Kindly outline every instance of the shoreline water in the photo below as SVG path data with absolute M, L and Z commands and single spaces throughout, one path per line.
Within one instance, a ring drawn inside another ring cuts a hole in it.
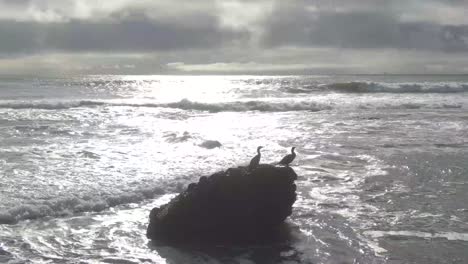
M 0 83 L 0 201 L 0 217 L 10 224 L 0 224 L 0 259 L 37 262 L 58 261 L 159 263 L 191 261 L 200 263 L 251 262 L 266 260 L 288 263 L 331 263 L 335 262 L 388 263 L 462 263 L 468 261 L 467 253 L 468 213 L 465 208 L 468 183 L 466 178 L 468 154 L 468 92 L 463 88 L 468 79 L 462 76 L 352 76 L 291 77 L 221 76 L 212 77 L 164 76 L 100 76 L 34 80 L 28 78 Z M 290 146 L 297 146 L 298 157 L 293 165 L 298 175 L 298 199 L 289 220 L 295 239 L 285 244 L 238 249 L 234 248 L 177 249 L 161 245 L 152 248 L 144 236 L 150 208 L 178 193 L 201 176 L 248 162 L 259 145 L 265 146 L 262 157 L 267 164 L 288 153 Z M 220 148 L 207 149 L 199 146 L 206 140 L 216 140 L 222 144 Z M 325 86 L 346 82 L 351 88 L 329 89 Z M 94 105 L 72 105 L 77 102 L 98 102 Z M 139 107 L 147 103 L 157 107 Z

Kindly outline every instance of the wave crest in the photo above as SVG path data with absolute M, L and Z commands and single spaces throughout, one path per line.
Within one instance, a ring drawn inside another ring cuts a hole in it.
M 184 99 L 178 102 L 160 105 L 158 106 L 163 107 L 174 108 L 186 110 L 196 110 L 214 112 L 225 112 L 223 111 L 232 112 L 257 111 L 264 112 L 275 112 L 298 111 L 317 111 L 329 109 L 331 108 L 325 105 L 321 105 L 315 102 L 300 101 L 286 102 L 277 102 L 255 101 L 219 103 L 204 103 L 194 102 Z
M 142 189 L 129 193 L 123 193 L 119 195 L 112 195 L 101 197 L 78 197 L 74 196 L 47 201 L 37 204 L 24 204 L 5 210 L 0 210 L 0 224 L 13 224 L 21 220 L 42 218 L 43 217 L 60 217 L 72 215 L 76 213 L 87 212 L 97 212 L 102 211 L 108 208 L 123 204 L 134 203 L 153 198 L 159 195 L 165 194 L 165 191 L 161 188 L 155 187 Z

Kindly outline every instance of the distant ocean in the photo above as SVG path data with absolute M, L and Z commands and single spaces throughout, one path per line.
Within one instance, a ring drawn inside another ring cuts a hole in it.
M 95 76 L 58 78 L 0 77 L 0 263 L 344 263 L 468 263 L 468 76 L 359 75 L 321 76 Z M 262 162 L 269 163 L 277 161 L 295 145 L 298 156 L 292 165 L 300 177 L 297 182 L 298 199 L 288 221 L 294 239 L 281 243 L 233 247 L 224 245 L 183 248 L 152 244 L 144 237 L 150 209 L 168 200 L 198 178 L 232 166 L 247 164 L 259 145 L 264 146 Z M 222 144 L 221 148 L 208 149 L 202 143 L 214 139 Z

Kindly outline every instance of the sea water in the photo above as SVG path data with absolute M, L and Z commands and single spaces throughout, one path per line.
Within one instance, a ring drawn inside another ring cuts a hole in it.
M 0 263 L 334 263 L 468 263 L 468 76 L 357 76 L 336 76 L 75 76 L 59 78 L 4 76 L 0 79 Z M 295 146 L 298 155 L 292 165 L 299 176 L 297 183 L 298 198 L 288 222 L 292 239 L 278 243 L 242 246 L 222 245 L 196 245 L 181 247 L 150 243 L 145 236 L 150 209 L 165 203 L 198 178 L 229 167 L 248 164 L 259 145 L 264 146 L 261 163 L 276 163 Z M 208 139 L 223 144 L 218 148 L 206 148 Z

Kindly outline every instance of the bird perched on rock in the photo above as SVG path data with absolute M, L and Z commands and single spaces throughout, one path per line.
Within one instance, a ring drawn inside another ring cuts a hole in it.
M 249 170 L 252 170 L 258 166 L 260 162 L 261 155 L 260 151 L 263 147 L 262 146 L 258 146 L 257 149 L 257 155 L 252 158 L 249 165 Z
M 295 159 L 296 155 L 295 151 L 294 153 L 295 147 L 292 147 L 291 150 L 291 154 L 289 154 L 283 157 L 281 161 L 278 164 L 280 165 L 289 166 L 290 163 Z

